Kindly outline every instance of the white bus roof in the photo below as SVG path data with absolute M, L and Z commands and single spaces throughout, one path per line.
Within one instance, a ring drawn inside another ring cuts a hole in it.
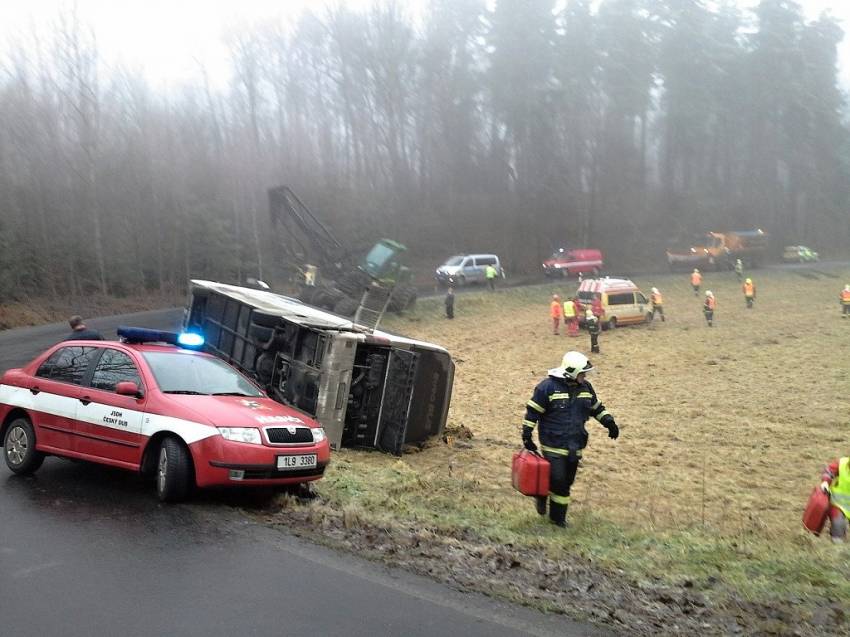
M 408 338 L 379 330 L 371 331 L 364 326 L 355 323 L 351 320 L 304 303 L 297 299 L 267 291 L 203 280 L 190 280 L 193 286 L 210 290 L 244 303 L 266 314 L 277 316 L 298 324 L 324 329 L 353 332 L 362 334 L 365 341 L 368 336 L 386 339 L 395 345 L 413 345 L 427 349 L 446 352 L 445 348 L 435 344 Z

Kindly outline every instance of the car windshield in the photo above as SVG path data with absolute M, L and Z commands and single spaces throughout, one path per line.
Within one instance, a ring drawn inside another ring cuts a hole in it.
M 144 357 L 150 367 L 159 388 L 163 393 L 205 395 L 232 395 L 258 397 L 263 395 L 253 384 L 226 363 L 214 358 L 186 352 L 143 352 Z
M 550 258 L 551 259 L 560 259 L 564 258 L 568 256 L 568 252 L 564 249 L 553 252 Z
M 463 256 L 453 256 L 444 263 L 444 265 L 449 266 L 453 266 L 460 265 L 462 262 L 464 258 Z

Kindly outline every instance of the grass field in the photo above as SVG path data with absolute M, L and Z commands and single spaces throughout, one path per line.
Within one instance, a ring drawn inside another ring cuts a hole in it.
M 510 457 L 520 445 L 520 422 L 534 386 L 569 348 L 590 353 L 586 331 L 577 338 L 552 336 L 547 310 L 550 294 L 572 295 L 576 282 L 457 295 L 455 321 L 443 319 L 441 298 L 422 301 L 414 315 L 389 319 L 386 329 L 440 343 L 449 349 L 457 365 L 447 439 L 398 458 L 372 452 L 345 450 L 335 454 L 328 476 L 317 484 L 320 502 L 312 505 L 314 523 L 335 510 L 347 528 L 426 529 L 430 534 L 542 557 L 559 564 L 576 560 L 638 589 L 646 582 L 699 590 L 713 614 L 739 609 L 738 625 L 745 631 L 789 633 L 799 621 L 815 632 L 818 625 L 848 630 L 842 609 L 850 598 L 850 545 L 836 546 L 801 529 L 801 513 L 825 463 L 850 451 L 850 319 L 841 319 L 837 295 L 850 278 L 850 271 L 810 269 L 752 271 L 759 292 L 755 308 L 748 311 L 734 273 L 706 273 L 702 289 L 712 289 L 718 301 L 714 328 L 708 329 L 685 273 L 635 280 L 647 293 L 654 284 L 664 293 L 667 321 L 603 332 L 590 380 L 621 428 L 620 440 L 612 441 L 594 420 L 587 424 L 592 437 L 574 486 L 568 531 L 553 528 L 534 513 L 532 501 L 511 490 Z M 550 608 L 536 594 L 481 585 L 482 589 Z M 739 615 L 743 603 L 773 605 L 755 625 Z

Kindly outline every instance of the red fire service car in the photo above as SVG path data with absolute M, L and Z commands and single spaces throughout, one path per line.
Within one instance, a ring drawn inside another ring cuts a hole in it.
M 602 251 L 595 249 L 568 249 L 560 248 L 548 259 L 542 263 L 544 274 L 548 277 L 560 277 L 577 276 L 581 274 L 590 274 L 595 277 L 599 275 L 604 266 Z
M 39 468 L 47 454 L 106 464 L 155 476 L 158 496 L 162 501 L 178 501 L 188 496 L 193 486 L 236 485 L 289 485 L 320 479 L 329 461 L 330 447 L 322 426 L 305 414 L 268 398 L 254 383 L 220 359 L 186 347 L 199 347 L 204 342 L 198 334 L 180 334 L 133 328 L 118 328 L 122 342 L 70 341 L 56 344 L 23 368 L 8 370 L 0 379 L 0 437 L 7 466 L 15 473 L 31 473 Z

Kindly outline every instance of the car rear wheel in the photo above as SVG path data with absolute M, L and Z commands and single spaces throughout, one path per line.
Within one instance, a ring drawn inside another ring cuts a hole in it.
M 8 427 L 4 439 L 4 455 L 7 465 L 11 471 L 17 474 L 27 474 L 36 471 L 42 464 L 45 458 L 44 454 L 36 450 L 36 436 L 31 423 L 25 418 L 19 418 L 12 421 Z
M 652 322 L 653 318 L 653 313 L 651 312 L 647 312 L 645 316 L 645 322 L 650 323 L 648 322 Z
M 178 440 L 172 437 L 168 437 L 163 440 L 160 448 L 157 469 L 157 495 L 162 502 L 177 502 L 185 499 L 189 494 L 193 479 L 193 470 L 188 451 Z
M 617 318 L 615 317 L 611 317 L 608 322 L 608 328 L 612 330 L 617 328 Z

